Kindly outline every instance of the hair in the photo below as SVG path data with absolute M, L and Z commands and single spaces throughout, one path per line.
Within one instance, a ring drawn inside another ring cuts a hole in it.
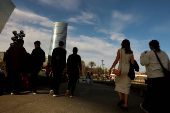
M 76 54 L 78 50 L 77 46 L 76 48 L 75 46 L 73 49 L 73 54 Z
M 41 44 L 41 42 L 39 41 L 35 41 L 34 44 L 36 44 L 40 46 Z
M 159 42 L 156 40 L 152 40 L 151 42 L 150 40 L 149 46 L 152 46 L 158 53 L 160 50 Z
M 125 48 L 125 52 L 126 54 L 130 54 L 134 52 L 132 51 L 130 45 L 130 41 L 126 39 L 124 39 L 121 44 L 122 48 Z
M 64 44 L 64 42 L 63 41 L 59 41 L 59 46 L 63 46 Z
M 17 42 L 19 44 L 24 43 L 24 40 L 20 39 L 18 39 Z

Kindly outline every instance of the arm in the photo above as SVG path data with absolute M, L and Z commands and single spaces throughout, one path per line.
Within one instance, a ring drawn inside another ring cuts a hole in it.
M 43 62 L 47 61 L 46 60 L 45 52 L 43 50 Z
M 71 56 L 68 56 L 67 61 L 67 73 L 69 76 L 68 72 L 69 74 L 69 68 L 70 70 L 69 64 L 70 66 L 70 59 L 69 61 L 70 57 Z
M 143 52 L 140 57 L 140 63 L 142 66 L 146 66 L 149 65 L 149 54 L 145 52 Z
M 54 49 L 53 49 L 51 61 L 51 67 L 55 66 L 53 65 L 55 57 L 55 53 Z
M 64 73 L 66 69 L 66 57 L 67 51 L 65 51 L 64 62 Z
M 115 67 L 118 62 L 120 58 L 120 51 L 118 50 L 116 59 L 115 60 L 113 64 L 110 69 L 111 71 L 113 67 Z
M 81 57 L 79 55 L 79 63 L 80 75 L 82 75 L 82 66 L 81 61 Z
M 135 62 L 134 59 L 134 55 L 133 54 L 131 58 L 131 62 L 134 66 Z

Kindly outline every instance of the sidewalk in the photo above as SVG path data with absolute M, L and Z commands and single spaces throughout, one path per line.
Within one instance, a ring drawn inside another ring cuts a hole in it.
M 35 95 L 30 94 L 29 96 L 25 93 L 22 94 L 24 95 L 6 95 L 0 96 L 0 113 L 123 113 L 127 112 L 125 111 L 116 106 L 119 100 L 118 101 L 118 96 L 116 92 L 114 91 L 114 87 L 109 85 L 99 84 L 93 83 L 95 84 L 89 85 L 91 84 L 84 83 L 80 82 L 82 83 L 77 83 L 76 91 L 75 92 L 76 98 L 70 98 L 65 96 L 65 91 L 67 88 L 67 83 L 62 83 L 60 89 L 60 97 L 52 97 L 52 96 L 48 94 L 50 89 L 48 88 L 42 87 L 42 89 L 38 90 L 39 94 Z M 139 96 L 141 95 L 137 92 L 131 91 L 129 99 L 128 107 L 129 109 L 128 113 L 145 113 L 140 109 L 139 104 L 145 99 Z

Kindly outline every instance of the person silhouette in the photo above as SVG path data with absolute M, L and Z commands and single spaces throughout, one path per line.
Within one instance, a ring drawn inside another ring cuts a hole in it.
M 77 54 L 78 50 L 77 46 L 76 48 L 75 46 L 73 49 L 73 54 L 69 55 L 68 59 L 67 60 L 67 71 L 69 79 L 68 88 L 68 90 L 66 92 L 66 96 L 69 96 L 69 91 L 71 87 L 71 93 L 70 97 L 74 97 L 74 92 L 76 85 L 77 79 L 79 79 L 79 74 L 82 74 L 82 70 L 81 59 L 80 55 Z M 79 70 L 80 68 L 80 73 Z

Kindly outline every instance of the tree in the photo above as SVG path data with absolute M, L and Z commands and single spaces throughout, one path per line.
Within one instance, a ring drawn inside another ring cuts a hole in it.
M 91 60 L 88 64 L 91 68 L 92 71 L 92 67 L 97 65 L 92 61 Z
M 108 75 L 108 69 L 106 68 L 104 70 L 106 75 L 107 73 Z
M 82 67 L 85 67 L 85 63 L 82 59 L 81 62 Z

